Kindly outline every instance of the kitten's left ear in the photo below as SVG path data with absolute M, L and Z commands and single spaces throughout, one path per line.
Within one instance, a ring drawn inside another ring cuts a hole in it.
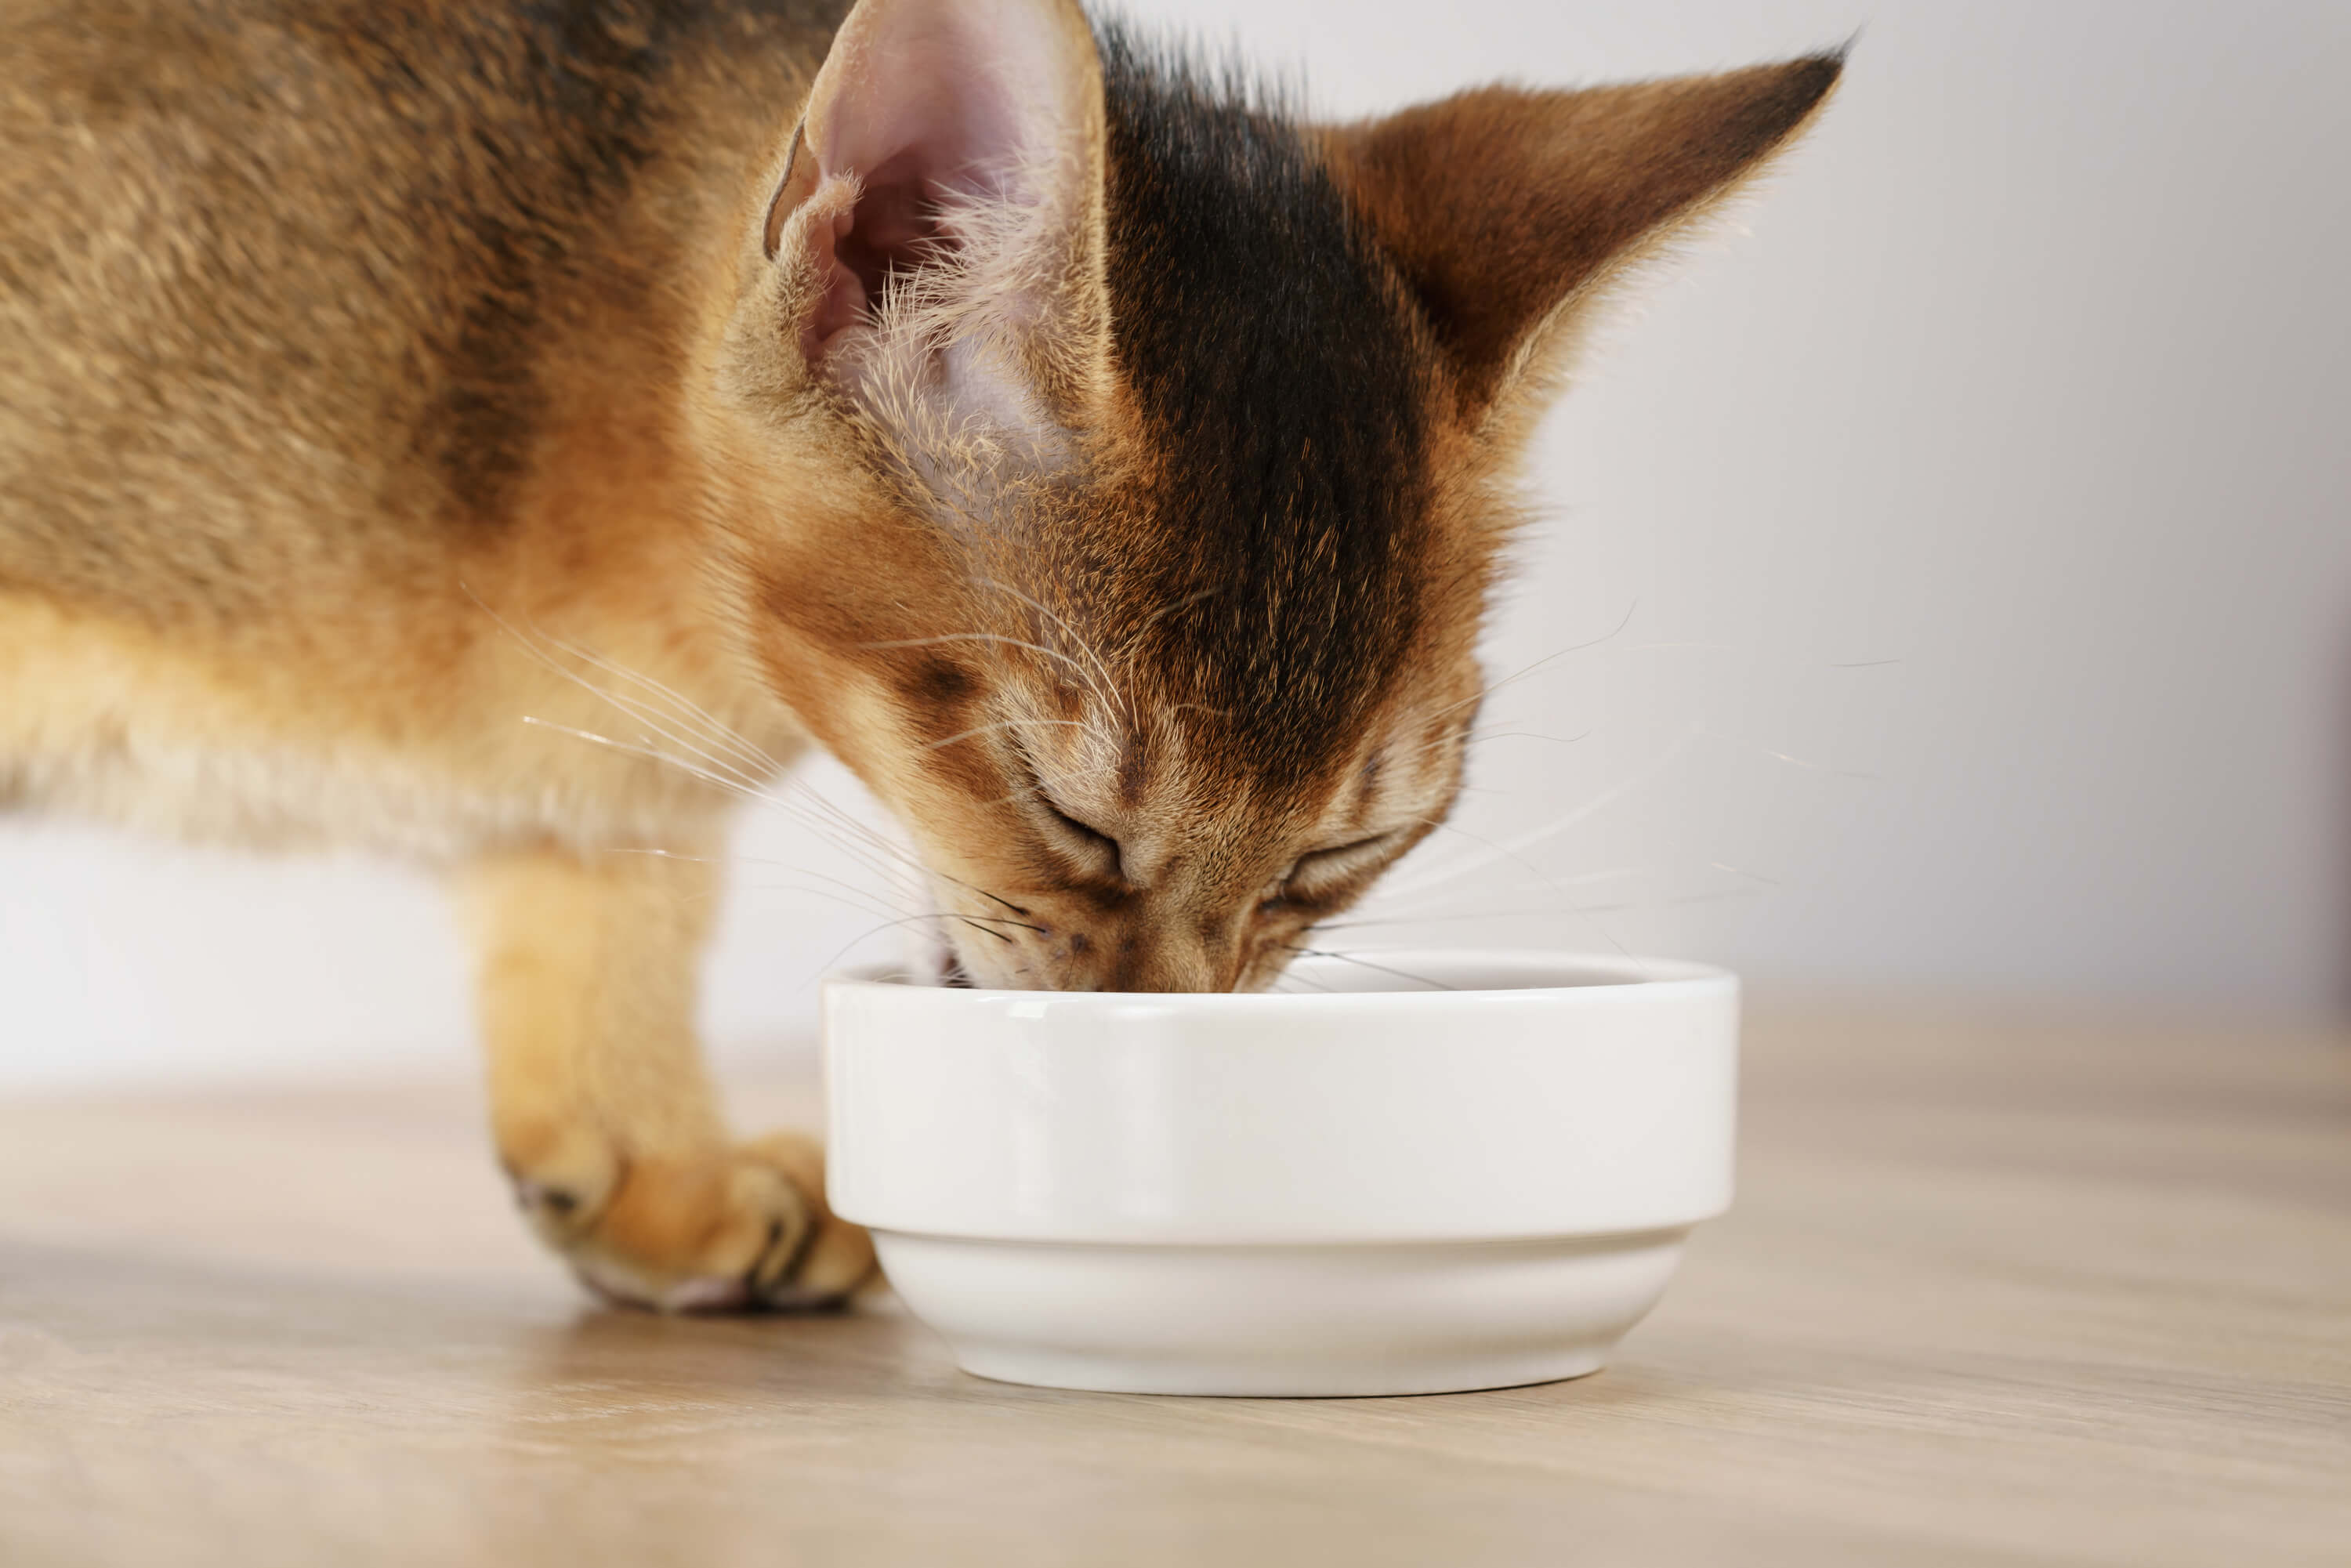
M 765 220 L 763 251 L 801 280 L 785 331 L 811 367 L 874 412 L 899 415 L 908 397 L 942 400 L 990 423 L 1073 423 L 1103 377 L 1107 312 L 1102 271 L 1103 88 L 1091 29 L 1075 0 L 860 0 L 842 25 L 818 75 Z
M 1517 402 L 1509 395 L 1522 383 L 1540 382 L 1580 303 L 1628 261 L 1751 175 L 1813 115 L 1841 76 L 1842 53 L 1721 74 L 1565 92 L 1487 88 L 1327 134 L 1332 172 L 1417 297 L 1452 371 L 1463 415 L 1474 423 Z

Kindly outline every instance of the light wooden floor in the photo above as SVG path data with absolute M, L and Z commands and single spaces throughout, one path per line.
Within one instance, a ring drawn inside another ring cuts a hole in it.
M 1701 1231 L 1684 1275 L 1611 1371 L 1576 1384 L 1475 1396 L 1344 1402 L 1200 1401 L 1043 1393 L 968 1379 L 895 1311 L 810 1321 L 674 1322 L 591 1308 L 519 1236 L 481 1145 L 471 1096 L 444 1091 L 0 1106 L 0 1564 L 1209 1564 L 1869 1563 L 2344 1564 L 2351 1562 L 2351 1041 L 1767 1016 L 1751 1030 L 1742 1195 L 1734 1216 Z M 742 1100 L 768 1115 L 809 1101 L 804 1082 Z

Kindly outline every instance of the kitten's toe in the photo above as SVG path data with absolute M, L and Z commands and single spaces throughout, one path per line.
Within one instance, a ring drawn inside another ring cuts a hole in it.
M 670 1312 L 820 1309 L 840 1304 L 874 1274 L 873 1249 L 862 1229 L 833 1217 L 823 1201 L 821 1148 L 810 1138 L 783 1133 L 699 1157 L 619 1160 L 602 1193 L 583 1193 L 579 1184 L 517 1172 L 517 1195 L 536 1230 L 566 1258 L 583 1282 L 609 1301 Z
M 820 1144 L 800 1134 L 777 1133 L 751 1142 L 737 1151 L 738 1156 L 779 1173 L 789 1190 L 803 1201 L 808 1223 L 799 1228 L 779 1226 L 772 1230 L 758 1262 L 744 1276 L 748 1302 L 774 1310 L 821 1310 L 843 1305 L 856 1291 L 877 1277 L 879 1266 L 867 1231 L 833 1215 L 824 1201 L 824 1160 Z

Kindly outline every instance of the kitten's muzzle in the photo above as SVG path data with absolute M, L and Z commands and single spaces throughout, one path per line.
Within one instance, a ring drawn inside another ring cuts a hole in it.
M 985 988 L 1074 991 L 1214 992 L 1236 989 L 1249 966 L 1239 943 L 1207 938 L 1157 920 L 1140 910 L 1080 928 L 1033 915 L 1028 928 L 994 935 L 967 930 L 951 934 L 952 947 L 967 983 Z

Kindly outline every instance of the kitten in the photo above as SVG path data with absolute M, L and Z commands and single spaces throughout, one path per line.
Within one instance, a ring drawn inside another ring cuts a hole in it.
M 979 986 L 1155 990 L 1254 988 L 1450 809 L 1480 687 L 1472 650 L 1511 513 L 1510 468 L 1592 298 L 1791 139 L 1835 83 L 1838 57 L 1576 93 L 1486 89 L 1362 125 L 1317 126 L 1058 0 L 57 0 L 10 8 L 0 190 L 0 802 L 256 845 L 365 844 L 445 867 L 475 934 L 496 1146 L 534 1227 L 601 1291 L 672 1309 L 835 1301 L 870 1273 L 871 1248 L 824 1208 L 819 1150 L 804 1137 L 729 1142 L 692 1039 L 695 974 L 728 797 L 686 769 L 755 783 L 814 745 L 853 768 L 912 834 L 959 972 Z M 586 746 L 562 729 L 657 737 L 646 747 Z

